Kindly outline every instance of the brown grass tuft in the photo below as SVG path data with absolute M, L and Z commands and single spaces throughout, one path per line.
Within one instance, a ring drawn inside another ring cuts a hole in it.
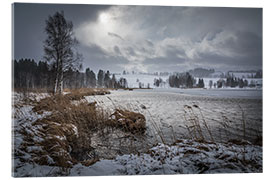
M 103 95 L 110 94 L 110 91 L 107 90 L 102 88 L 81 88 L 83 89 L 79 89 L 67 91 L 67 92 L 71 92 L 65 95 L 69 100 L 80 100 L 84 98 L 86 96 Z
M 143 115 L 140 113 L 133 112 L 125 110 L 116 109 L 114 113 L 110 115 L 110 118 L 113 123 L 127 131 L 129 131 L 135 133 L 144 133 L 146 129 L 146 121 L 144 115 Z

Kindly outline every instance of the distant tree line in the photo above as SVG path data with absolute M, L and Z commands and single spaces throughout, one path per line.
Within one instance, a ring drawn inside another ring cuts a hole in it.
M 253 85 L 249 85 L 248 81 L 246 79 L 238 78 L 231 76 L 227 76 L 226 80 L 221 79 L 218 81 L 217 82 L 217 88 L 228 87 L 233 87 L 231 88 L 237 87 L 241 88 L 250 86 L 250 87 Z
M 54 67 L 50 68 L 47 62 L 43 62 L 41 61 L 37 63 L 32 59 L 22 59 L 18 61 L 16 60 L 13 61 L 13 82 L 14 88 L 34 89 L 35 88 L 53 88 L 54 84 L 54 71 L 55 71 Z
M 115 88 L 126 88 L 128 87 L 128 83 L 126 79 L 121 77 L 118 81 L 116 78 L 114 73 L 112 76 L 111 78 L 110 76 L 110 72 L 108 71 L 106 72 L 102 70 L 99 70 L 97 77 L 97 87 Z
M 203 79 L 199 79 L 198 82 L 197 87 L 200 88 L 204 88 L 205 87 L 204 80 Z
M 169 83 L 170 87 L 174 87 L 179 88 L 181 87 L 186 88 L 193 88 L 196 83 L 196 81 L 192 75 L 191 76 L 188 72 L 186 73 L 179 73 L 169 76 Z
M 250 78 L 262 78 L 262 71 L 260 70 L 256 72 L 255 76 L 253 76 L 253 73 L 252 75 L 253 77 Z
M 13 80 L 14 88 L 25 89 L 48 89 L 53 90 L 55 83 L 55 74 L 56 68 L 52 64 L 52 66 L 47 63 L 47 61 L 41 61 L 37 62 L 32 59 L 22 59 L 18 60 L 13 60 Z M 67 69 L 69 70 L 64 71 L 63 88 L 75 89 L 80 88 L 93 88 L 97 87 L 104 88 L 128 88 L 128 81 L 124 78 L 120 78 L 118 81 L 113 73 L 112 76 L 109 71 L 99 70 L 98 75 L 95 74 L 90 68 L 86 68 L 85 72 L 81 72 L 77 70 L 73 70 L 72 68 Z

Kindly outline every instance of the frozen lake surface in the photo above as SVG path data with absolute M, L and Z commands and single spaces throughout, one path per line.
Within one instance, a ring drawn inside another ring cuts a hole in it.
M 190 89 L 170 88 L 155 88 L 151 91 L 158 92 L 168 92 L 184 94 L 191 95 L 198 95 L 214 97 L 221 98 L 234 98 L 257 99 L 262 99 L 262 89 L 249 88 L 245 89 L 241 89 L 237 88 L 233 89 L 234 88 L 211 89 Z M 135 90 L 138 91 L 150 91 L 148 90 Z
M 254 89 L 197 89 L 155 88 L 157 89 L 126 91 L 122 90 L 114 91 L 110 94 L 104 96 L 86 97 L 88 101 L 96 101 L 102 107 L 112 112 L 117 108 L 129 110 L 142 113 L 146 117 L 147 123 L 147 134 L 150 141 L 155 141 L 162 135 L 167 142 L 173 142 L 175 138 L 189 138 L 190 134 L 187 130 L 188 120 L 194 118 L 199 118 L 205 137 L 210 137 L 206 129 L 203 125 L 203 120 L 205 120 L 213 134 L 215 141 L 225 141 L 229 139 L 246 139 L 253 142 L 258 138 L 262 136 L 262 91 Z M 187 109 L 188 105 L 192 109 Z

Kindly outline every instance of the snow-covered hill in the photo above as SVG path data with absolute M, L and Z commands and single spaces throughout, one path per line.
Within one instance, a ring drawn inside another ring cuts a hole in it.
M 150 75 L 146 74 L 128 74 L 122 75 L 124 74 L 119 74 L 115 76 L 117 77 L 115 78 L 120 79 L 121 77 L 127 79 L 129 89 L 130 88 L 139 88 L 140 85 L 140 83 L 142 88 L 146 88 L 148 87 L 152 88 L 156 88 L 156 86 L 154 86 L 154 80 L 157 79 L 161 78 L 164 83 L 162 84 L 161 85 L 159 88 L 170 88 L 169 84 L 168 83 L 169 75 L 167 76 Z M 213 84 L 222 79 L 226 82 L 226 78 L 212 77 L 210 78 L 203 78 L 204 82 L 205 88 L 210 88 L 209 83 L 211 80 Z M 262 87 L 262 79 L 254 78 L 243 78 L 245 79 L 247 80 L 249 84 L 254 84 L 255 87 Z M 197 84 L 199 78 L 195 78 Z M 239 76 L 239 78 L 242 78 L 242 77 Z M 214 86 L 211 87 L 214 88 Z
M 127 79 L 129 89 L 130 88 L 139 88 L 139 86 L 140 82 L 143 88 L 147 88 L 148 87 L 148 83 L 150 88 L 155 88 L 154 83 L 154 79 L 158 79 L 161 78 L 165 83 L 169 76 L 159 76 L 155 75 L 137 74 L 127 74 L 125 75 L 116 75 L 116 78 L 119 79 L 122 77 L 123 78 Z M 162 87 L 168 87 L 168 83 L 165 84 L 167 85 Z

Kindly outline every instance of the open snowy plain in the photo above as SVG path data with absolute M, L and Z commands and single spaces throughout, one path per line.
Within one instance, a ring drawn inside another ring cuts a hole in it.
M 32 124 L 37 120 L 47 116 L 50 112 L 39 114 L 33 112 L 31 105 L 18 105 L 21 101 L 21 94 L 14 93 L 14 108 L 13 112 L 14 118 L 14 151 L 17 155 L 13 159 L 14 176 L 18 177 L 25 176 L 50 176 L 69 175 L 73 176 L 92 175 L 162 174 L 191 173 L 229 173 L 252 172 L 262 172 L 262 89 L 189 89 L 155 88 L 156 89 L 131 90 L 112 90 L 110 95 L 85 96 L 84 102 L 97 102 L 97 106 L 103 109 L 109 114 L 119 108 L 142 113 L 146 119 L 146 131 L 144 135 L 128 137 L 125 133 L 116 131 L 104 139 L 98 133 L 93 135 L 90 142 L 95 151 L 95 155 L 99 157 L 99 161 L 89 166 L 78 163 L 64 173 L 60 167 L 49 165 L 55 162 L 50 156 L 46 157 L 48 165 L 42 165 L 27 162 L 35 151 L 42 151 L 43 147 L 34 144 L 30 145 L 25 151 L 20 148 L 24 140 L 23 135 L 19 133 L 23 127 L 40 143 L 44 140 L 38 136 L 40 127 Z M 48 96 L 45 94 L 31 95 L 38 100 Z M 64 141 L 66 137 L 60 137 L 60 141 Z M 75 126 L 74 134 L 78 133 Z M 197 128 L 192 126 L 197 123 Z

